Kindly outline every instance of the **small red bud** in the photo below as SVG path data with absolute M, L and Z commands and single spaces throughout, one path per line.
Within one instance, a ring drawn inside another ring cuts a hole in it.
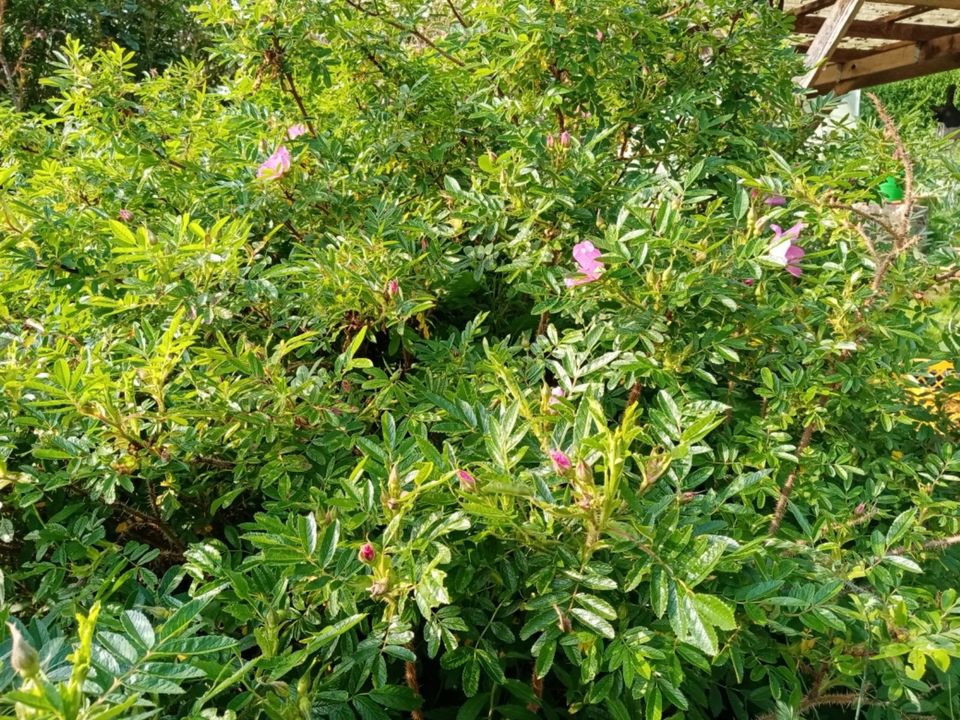
M 376 557 L 376 552 L 372 544 L 368 543 L 364 543 L 361 547 L 358 553 L 358 557 L 360 561 L 366 564 L 372 563 Z
M 461 469 L 456 472 L 460 483 L 461 490 L 468 492 L 474 490 L 476 483 L 476 479 L 466 470 Z

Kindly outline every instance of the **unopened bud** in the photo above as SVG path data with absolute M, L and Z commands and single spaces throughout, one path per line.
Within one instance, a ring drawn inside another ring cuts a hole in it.
M 460 483 L 461 490 L 468 492 L 474 490 L 476 483 L 476 479 L 467 471 L 462 469 L 457 471 L 457 475 Z
M 567 131 L 563 131 L 560 135 L 559 140 L 560 146 L 564 148 L 569 147 L 571 139 L 571 134 Z
M 372 563 L 376 557 L 376 552 L 372 544 L 368 543 L 364 543 L 361 547 L 358 553 L 358 557 L 360 561 L 366 564 Z
M 30 679 L 36 676 L 40 671 L 39 656 L 36 650 L 26 641 L 16 625 L 7 621 L 7 626 L 11 634 L 12 640 L 12 647 L 10 657 L 10 665 L 25 679 Z

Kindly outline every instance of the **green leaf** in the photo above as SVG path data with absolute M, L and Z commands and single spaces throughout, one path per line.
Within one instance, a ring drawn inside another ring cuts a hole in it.
M 737 627 L 733 609 L 722 600 L 714 596 L 700 593 L 695 596 L 695 605 L 700 618 L 706 623 L 726 631 L 732 631 Z
M 121 623 L 127 633 L 128 638 L 133 639 L 139 645 L 141 649 L 148 649 L 152 648 L 155 642 L 155 634 L 152 626 L 150 622 L 143 613 L 136 610 L 127 610 L 121 617 Z
M 601 635 L 609 639 L 613 639 L 616 635 L 614 628 L 611 624 L 595 613 L 583 608 L 572 608 L 570 612 L 575 617 L 592 631 Z
M 340 526 L 339 520 L 334 520 L 331 524 L 326 527 L 319 545 L 318 560 L 321 567 L 325 568 L 331 561 L 335 554 L 339 540 Z
M 917 508 L 910 508 L 900 514 L 895 518 L 887 532 L 885 541 L 888 548 L 901 540 L 908 531 L 912 525 L 917 512 Z
M 469 698 L 475 696 L 479 688 L 480 669 L 479 664 L 475 656 L 471 655 L 463 668 L 462 675 L 463 691 L 465 696 Z
M 324 628 L 312 638 L 308 641 L 308 646 L 313 652 L 330 643 L 357 625 L 367 617 L 367 613 L 359 613 L 350 616 Z
M 185 603 L 175 611 L 173 615 L 157 630 L 157 640 L 162 643 L 166 639 L 179 635 L 198 619 L 200 612 L 222 591 L 224 586 L 222 586 L 197 597 Z
M 553 664 L 557 646 L 556 640 L 552 639 L 548 639 L 542 644 L 536 657 L 535 666 L 535 672 L 537 677 L 541 679 L 545 677 L 549 672 Z
M 379 705 L 392 709 L 402 711 L 409 711 L 417 709 L 421 706 L 423 700 L 409 688 L 395 685 L 388 685 L 372 690 L 368 693 L 368 697 Z
M 883 562 L 890 564 L 913 573 L 922 573 L 923 571 L 920 565 L 908 558 L 901 555 L 887 555 L 883 557 Z
M 157 655 L 196 655 L 222 651 L 234 647 L 237 643 L 236 639 L 220 636 L 206 636 L 182 638 L 174 637 L 168 639 L 152 650 Z
M 646 720 L 661 720 L 663 708 L 663 699 L 661 691 L 659 687 L 654 685 L 647 694 L 645 706 L 645 714 Z
M 575 602 L 590 611 L 607 620 L 615 620 L 617 617 L 617 612 L 609 603 L 595 596 L 581 593 L 574 597 Z
M 680 639 L 698 648 L 709 656 L 715 656 L 718 651 L 718 645 L 716 635 L 712 628 L 705 623 L 699 614 L 692 595 L 686 592 L 679 594 L 679 611 L 684 619 L 684 625 L 686 632 Z

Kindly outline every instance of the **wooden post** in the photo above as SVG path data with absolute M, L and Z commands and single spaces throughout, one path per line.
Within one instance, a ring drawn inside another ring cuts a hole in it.
M 830 14 L 817 33 L 805 57 L 805 64 L 808 70 L 806 74 L 798 78 L 798 83 L 804 87 L 811 87 L 820 71 L 822 65 L 836 47 L 863 4 L 865 0 L 838 0 L 832 9 Z

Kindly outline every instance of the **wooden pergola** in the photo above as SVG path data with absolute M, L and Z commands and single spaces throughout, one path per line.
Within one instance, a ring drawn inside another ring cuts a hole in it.
M 960 67 L 960 0 L 789 0 L 785 0 L 783 10 L 795 17 L 799 48 L 806 53 L 807 74 L 800 81 L 806 86 L 821 92 L 832 90 L 839 94 L 860 88 L 926 75 Z

